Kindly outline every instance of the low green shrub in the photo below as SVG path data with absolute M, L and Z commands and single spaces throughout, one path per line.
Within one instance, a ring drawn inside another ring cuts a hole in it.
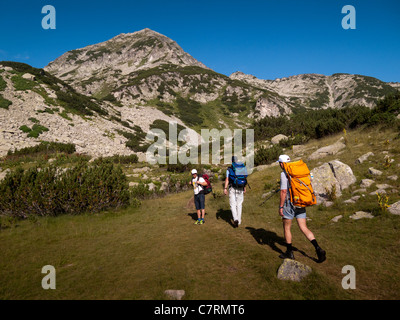
M 56 216 L 62 214 L 80 214 L 86 212 L 94 213 L 107 209 L 128 206 L 130 199 L 127 179 L 120 167 L 108 162 L 103 162 L 94 166 L 82 161 L 72 168 L 61 170 L 54 166 L 43 168 L 36 167 L 25 170 L 20 167 L 8 174 L 0 184 L 0 214 L 21 218 L 26 218 L 31 215 L 44 216 Z
M 7 84 L 5 80 L 4 80 L 2 76 L 0 76 L 0 91 L 4 91 L 5 89 L 6 87 L 7 89 Z
M 21 156 L 30 155 L 45 154 L 49 154 L 59 152 L 70 154 L 74 153 L 76 150 L 74 144 L 70 143 L 48 142 L 42 142 L 36 146 L 21 148 L 23 149 L 16 149 L 13 151 L 9 150 L 6 156 Z
M 9 106 L 13 103 L 12 102 L 6 99 L 1 95 L 0 96 L 0 108 L 8 110 Z
M 114 155 L 110 157 L 101 157 L 95 160 L 94 163 L 97 163 L 103 161 L 109 161 L 116 164 L 131 164 L 138 163 L 138 156 L 135 154 L 131 154 L 133 155 L 125 155 L 127 156 L 119 155 Z
M 35 123 L 32 127 L 32 129 L 28 134 L 27 136 L 29 137 L 38 138 L 40 134 L 42 134 L 44 132 L 49 131 L 49 129 L 39 124 Z
M 13 83 L 15 90 L 20 91 L 31 90 L 36 86 L 36 82 L 22 78 L 22 76 L 18 75 L 16 75 L 11 78 L 11 79 Z
M 279 155 L 283 153 L 283 149 L 278 145 L 275 145 L 269 148 L 262 147 L 255 152 L 254 162 L 257 167 L 259 165 L 270 164 L 278 159 Z
M 289 117 L 285 116 L 281 116 L 276 118 L 268 117 L 255 121 L 254 126 L 255 141 L 257 141 L 269 139 L 278 134 L 284 134 L 288 136 L 303 136 L 307 139 L 321 138 L 333 134 L 338 133 L 344 129 L 353 129 L 362 126 L 369 127 L 377 125 L 391 126 L 396 125 L 397 121 L 396 117 L 400 112 L 400 94 L 391 94 L 378 101 L 375 107 L 371 109 L 364 106 L 360 106 L 346 107 L 342 109 L 331 109 L 333 108 L 314 110 L 304 110 L 293 113 Z

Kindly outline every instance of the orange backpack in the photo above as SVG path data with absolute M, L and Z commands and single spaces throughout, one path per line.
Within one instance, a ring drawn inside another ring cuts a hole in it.
M 304 207 L 311 206 L 316 204 L 316 197 L 312 187 L 311 182 L 310 172 L 306 164 L 301 160 L 293 162 L 283 163 L 284 170 L 286 173 L 289 181 L 290 187 L 290 200 L 295 207 Z

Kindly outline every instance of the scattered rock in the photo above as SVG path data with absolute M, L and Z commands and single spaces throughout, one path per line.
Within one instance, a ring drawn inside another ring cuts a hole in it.
M 357 163 L 361 164 L 362 163 L 368 159 L 368 157 L 373 156 L 374 156 L 374 153 L 370 152 L 368 152 L 357 159 L 356 162 Z
M 283 280 L 289 280 L 299 282 L 309 274 L 313 271 L 310 267 L 299 262 L 291 259 L 284 259 L 283 263 L 281 265 L 278 270 L 277 275 L 278 279 Z
M 168 189 L 168 183 L 166 182 L 162 182 L 159 190 L 162 191 L 167 191 Z
M 370 213 L 362 211 L 357 211 L 357 212 L 350 216 L 349 218 L 354 219 L 352 220 L 357 220 L 365 218 L 374 218 L 374 216 Z
M 11 172 L 11 171 L 8 167 L 7 169 L 1 172 L 0 173 L 0 181 L 1 181 L 6 177 L 7 173 Z
M 282 140 L 287 140 L 288 138 L 288 137 L 282 134 L 279 134 L 275 136 L 271 139 L 271 143 L 275 145 L 276 144 L 280 144 L 278 143 Z
M 134 173 L 139 173 L 146 172 L 152 170 L 148 167 L 145 167 L 141 168 L 136 168 L 131 171 Z
M 181 300 L 182 298 L 185 294 L 185 290 L 165 290 L 164 293 L 166 295 L 171 299 L 174 300 Z
M 393 188 L 393 186 L 386 184 L 378 184 L 375 186 L 379 189 L 382 189 Z
M 306 147 L 303 145 L 294 145 L 292 146 L 292 150 L 294 154 L 294 155 L 299 156 L 299 155 L 303 155 L 306 150 Z
M 375 169 L 372 167 L 369 168 L 369 173 L 375 176 L 379 176 L 382 175 L 382 171 Z
M 153 191 L 157 189 L 156 188 L 157 186 L 153 183 L 152 182 L 146 185 L 149 187 L 149 191 Z
M 370 193 L 368 194 L 371 195 L 381 194 L 385 194 L 387 193 L 385 189 L 377 189 L 377 190 Z
M 22 78 L 27 80 L 34 81 L 35 81 L 36 77 L 35 79 L 35 76 L 29 73 L 24 73 L 26 74 L 22 75 Z
M 366 188 L 370 187 L 374 182 L 375 184 L 375 181 L 370 179 L 363 179 L 360 184 L 361 189 L 362 188 Z
M 397 202 L 391 205 L 390 206 L 388 209 L 389 212 L 396 215 L 400 215 L 400 201 Z
M 354 190 L 352 193 L 352 194 L 361 193 L 365 193 L 367 190 L 365 188 L 361 188 L 361 189 Z
M 338 222 L 338 219 L 339 221 L 342 217 L 343 219 L 343 215 L 340 215 L 336 216 L 330 220 L 333 222 Z
M 135 187 L 139 185 L 139 183 L 137 182 L 129 182 L 129 187 Z
M 397 175 L 390 175 L 392 176 L 388 176 L 387 179 L 394 181 L 397 181 L 398 177 Z
M 323 203 L 325 207 L 329 207 L 333 205 L 335 203 L 331 201 L 324 201 Z
M 342 141 L 344 140 L 343 137 L 340 139 L 335 143 L 329 146 L 323 147 L 317 150 L 309 156 L 309 160 L 312 160 L 319 159 L 326 156 L 330 155 L 334 155 L 338 153 L 338 152 L 346 147 L 346 146 Z

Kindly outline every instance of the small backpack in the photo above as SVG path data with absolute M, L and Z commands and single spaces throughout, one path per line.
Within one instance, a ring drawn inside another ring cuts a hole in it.
M 209 176 L 206 174 L 201 175 L 203 176 L 199 176 L 202 177 L 204 179 L 207 184 L 207 186 L 202 186 L 203 190 L 202 189 L 201 193 L 206 194 L 208 194 L 212 192 L 212 188 L 211 183 L 209 180 Z
M 290 200 L 294 207 L 302 207 L 300 208 L 311 206 L 316 204 L 316 197 L 312 187 L 311 182 L 310 172 L 306 164 L 301 160 L 298 161 L 283 163 L 284 170 L 288 178 L 290 187 Z
M 229 172 L 229 184 L 236 188 L 243 188 L 248 184 L 247 180 L 248 174 L 247 169 L 244 163 L 237 163 L 233 162 L 231 167 L 228 168 Z

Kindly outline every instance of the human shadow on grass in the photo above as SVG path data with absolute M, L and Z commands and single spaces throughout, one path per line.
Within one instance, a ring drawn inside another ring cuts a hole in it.
M 235 226 L 232 220 L 232 215 L 231 210 L 218 209 L 218 210 L 216 213 L 216 218 L 217 220 L 221 219 L 228 223 L 233 228 L 235 228 Z
M 258 243 L 262 245 L 267 245 L 271 247 L 271 249 L 279 253 L 280 254 L 284 253 L 277 245 L 277 244 L 286 248 L 286 242 L 284 238 L 279 236 L 274 232 L 270 231 L 268 231 L 262 228 L 256 229 L 252 227 L 246 227 L 246 228 Z M 308 254 L 301 250 L 295 247 L 293 247 L 293 251 L 296 251 L 300 253 L 304 256 L 316 262 L 318 262 L 318 260 L 314 258 L 309 256 Z

